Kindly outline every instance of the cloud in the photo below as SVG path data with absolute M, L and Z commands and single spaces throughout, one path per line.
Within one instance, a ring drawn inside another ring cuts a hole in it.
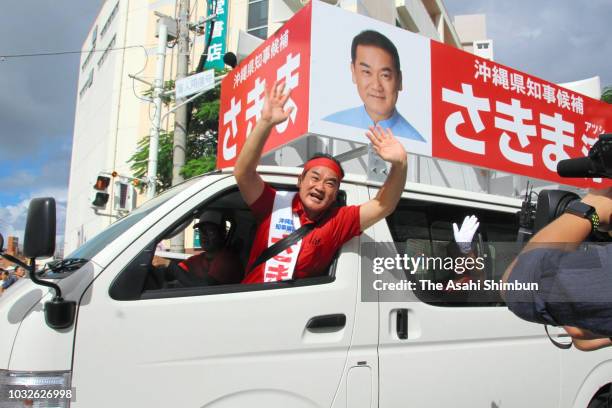
M 612 55 L 612 42 L 605 28 L 609 26 L 609 17 L 612 13 L 612 2 L 604 0 L 581 2 L 569 0 L 544 0 L 536 2 L 525 0 L 505 1 L 483 0 L 445 0 L 445 4 L 450 15 L 481 13 L 486 14 L 488 35 L 494 42 L 494 52 L 496 61 L 552 82 L 561 83 L 584 79 L 597 75 L 601 77 L 602 86 L 612 85 L 612 69 L 610 55 Z
M 516 36 L 520 38 L 529 39 L 527 40 L 532 40 L 536 39 L 541 36 L 543 31 L 542 28 L 530 28 L 522 27 L 521 29 L 517 31 Z
M 56 248 L 62 248 L 64 239 L 64 230 L 66 215 L 67 193 L 67 189 L 55 188 L 46 188 L 32 192 L 28 198 L 21 201 L 16 204 L 0 207 L 0 232 L 5 238 L 9 236 L 17 236 L 21 246 L 23 241 L 27 217 L 28 207 L 31 199 L 37 197 L 54 197 L 56 201 Z
M 19 199 L 24 199 L 28 197 L 31 191 L 39 190 L 43 188 L 52 189 L 64 189 L 68 186 L 71 154 L 71 148 L 68 142 L 60 145 L 56 144 L 50 144 L 44 153 L 45 157 L 36 157 L 28 161 L 24 161 L 14 168 L 10 166 L 6 166 L 2 176 L 0 176 L 0 186 L 2 186 L 2 190 L 0 190 L 0 205 L 11 203 L 12 205 Z
M 5 238 L 9 236 L 18 236 L 21 242 L 22 242 L 26 219 L 27 211 L 29 200 L 23 200 L 17 204 L 4 207 L 0 207 L 0 232 Z

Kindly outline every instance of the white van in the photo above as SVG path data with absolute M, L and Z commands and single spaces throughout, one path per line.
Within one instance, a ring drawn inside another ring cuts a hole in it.
M 362 301 L 361 254 L 363 242 L 395 242 L 399 245 L 430 241 L 432 248 L 450 237 L 450 224 L 468 214 L 478 215 L 482 240 L 487 242 L 516 240 L 516 212 L 520 207 L 520 200 L 409 183 L 394 214 L 344 245 L 327 276 L 277 283 L 183 287 L 156 274 L 152 262 L 158 243 L 191 226 L 203 209 L 219 209 L 227 213 L 231 244 L 245 264 L 253 234 L 254 220 L 240 196 L 232 174 L 226 171 L 193 178 L 153 199 L 93 238 L 66 258 L 78 259 L 63 270 L 45 275 L 60 286 L 64 300 L 77 302 L 76 315 L 67 328 L 54 330 L 46 323 L 44 310 L 54 291 L 23 278 L 0 297 L 0 389 L 4 388 L 0 407 L 31 406 L 7 393 L 8 385 L 29 385 L 32 390 L 44 384 L 73 391 L 72 403 L 32 406 L 109 407 L 305 407 L 379 408 L 406 407 L 524 408 L 529 407 L 593 407 L 606 403 L 612 378 L 612 347 L 589 353 L 554 348 L 541 326 L 519 320 L 500 302 L 467 306 L 407 301 L 413 294 L 399 292 L 397 300 Z M 345 204 L 360 204 L 376 194 L 377 186 L 350 174 L 340 186 Z M 277 187 L 294 188 L 300 168 L 259 167 L 264 180 Z M 500 276 L 504 266 L 493 263 L 489 275 Z M 561 330 L 552 328 L 552 336 L 561 336 Z

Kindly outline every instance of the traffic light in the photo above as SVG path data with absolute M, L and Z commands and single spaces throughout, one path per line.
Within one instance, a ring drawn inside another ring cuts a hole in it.
M 114 209 L 124 211 L 129 211 L 133 210 L 136 206 L 136 196 L 137 196 L 135 188 L 132 182 L 123 179 L 115 182 L 114 195 L 115 195 L 114 202 Z
M 105 208 L 107 203 L 109 199 L 109 195 L 108 190 L 110 183 L 110 177 L 103 175 L 99 175 L 96 180 L 94 187 L 94 191 L 93 196 L 91 201 L 91 205 L 96 208 Z

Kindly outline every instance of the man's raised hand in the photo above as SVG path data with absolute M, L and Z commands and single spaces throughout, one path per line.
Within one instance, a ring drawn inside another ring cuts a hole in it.
M 285 83 L 276 81 L 271 87 L 265 90 L 264 105 L 261 114 L 261 120 L 268 122 L 272 126 L 278 125 L 288 119 L 293 108 L 291 107 L 284 109 L 284 107 L 290 95 L 290 90 L 285 95 L 283 92 L 285 88 Z
M 370 126 L 366 135 L 370 140 L 375 151 L 383 160 L 393 164 L 397 163 L 398 164 L 405 163 L 407 159 L 407 153 L 403 146 L 394 136 L 390 129 L 384 129 L 378 125 L 374 126 Z

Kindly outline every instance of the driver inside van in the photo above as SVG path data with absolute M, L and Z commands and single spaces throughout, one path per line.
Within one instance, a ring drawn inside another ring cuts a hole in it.
M 325 275 L 335 255 L 342 245 L 394 211 L 400 198 L 407 176 L 407 154 L 402 144 L 397 140 L 389 129 L 384 129 L 379 126 L 371 127 L 366 134 L 377 154 L 392 165 L 387 179 L 374 199 L 359 205 L 334 207 L 344 172 L 339 162 L 329 155 L 316 155 L 306 162 L 297 183 L 298 192 L 278 191 L 266 184 L 256 170 L 265 144 L 274 127 L 287 120 L 293 108 L 284 108 L 291 92 L 284 93 L 285 85 L 278 82 L 266 89 L 261 116 L 241 150 L 234 168 L 234 174 L 242 196 L 256 218 L 258 225 L 243 283 L 263 283 Z M 312 224 L 312 229 L 301 239 L 283 251 L 265 260 L 256 261 L 266 249 L 306 224 Z
M 170 262 L 166 270 L 166 280 L 177 280 L 181 285 L 190 287 L 208 285 L 235 284 L 242 280 L 244 272 L 239 255 L 231 249 L 225 246 L 226 231 L 222 213 L 214 210 L 207 210 L 200 215 L 198 223 L 194 224 L 194 229 L 199 229 L 202 252 L 178 263 Z

